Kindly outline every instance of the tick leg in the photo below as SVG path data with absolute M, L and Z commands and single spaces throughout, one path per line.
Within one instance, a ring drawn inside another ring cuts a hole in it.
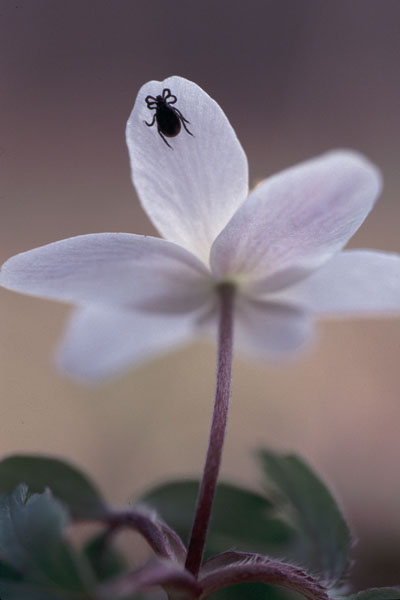
M 174 112 L 177 114 L 186 132 L 190 134 L 191 136 L 195 137 L 186 126 L 185 123 L 191 124 L 190 123 L 190 122 L 184 118 L 182 114 L 177 108 L 173 107 Z
M 193 137 L 196 137 L 190 131 L 187 127 L 185 123 L 189 123 L 190 125 L 190 122 L 185 119 L 180 115 L 180 119 L 183 126 L 185 130 L 185 131 Z
M 172 108 L 172 109 L 178 116 L 182 122 L 185 122 L 189 124 L 191 123 L 186 119 L 183 116 L 180 110 L 175 107 Z
M 193 133 L 192 135 L 192 131 L 191 133 L 190 130 L 189 131 L 185 124 L 185 119 L 183 119 L 182 122 L 183 128 L 184 126 L 185 131 L 193 137 L 195 137 Z M 187 120 L 186 122 L 188 122 Z
M 156 103 L 156 98 L 150 95 L 149 95 L 145 98 L 145 102 L 148 104 L 153 102 Z
M 167 105 L 176 103 L 177 99 L 177 97 L 171 93 L 171 92 L 169 88 L 165 88 L 163 91 L 163 100 L 168 100 Z M 171 98 L 171 100 L 168 99 Z
M 156 116 L 156 115 L 155 113 L 152 120 L 149 124 L 147 121 L 144 121 L 145 124 L 149 127 L 153 126 L 155 122 Z
M 161 131 L 158 127 L 158 132 L 160 136 L 166 145 L 171 149 L 173 149 L 172 147 L 167 141 L 161 132 Z

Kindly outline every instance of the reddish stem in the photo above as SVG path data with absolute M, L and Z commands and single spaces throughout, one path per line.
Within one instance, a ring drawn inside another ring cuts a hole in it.
M 135 507 L 130 509 L 121 511 L 116 511 L 110 510 L 106 511 L 99 517 L 83 519 L 88 522 L 101 522 L 107 525 L 107 529 L 103 533 L 102 539 L 104 546 L 119 531 L 125 528 L 129 528 L 134 530 L 141 534 L 155 553 L 159 557 L 176 561 L 181 564 L 184 562 L 187 553 L 184 545 L 177 533 L 173 530 L 156 515 L 143 508 Z
M 207 453 L 204 470 L 197 501 L 197 506 L 190 539 L 185 567 L 190 572 L 197 578 L 201 564 L 212 507 L 220 465 L 226 428 L 228 411 L 231 392 L 233 344 L 233 309 L 235 287 L 230 284 L 223 284 L 218 289 L 220 305 L 219 319 L 217 376 L 214 409 Z
M 298 568 L 264 556 L 255 554 L 238 552 L 226 552 L 206 562 L 207 569 L 203 574 L 199 582 L 202 589 L 200 600 L 204 600 L 217 591 L 229 586 L 247 582 L 259 582 L 268 583 L 285 587 L 302 595 L 308 600 L 328 600 L 328 593 L 315 578 Z M 224 565 L 224 558 L 227 562 Z M 213 564 L 216 568 L 212 569 Z
M 105 600 L 111 598 L 122 598 L 130 597 L 150 587 L 156 586 L 160 586 L 164 588 L 170 598 L 194 599 L 200 596 L 201 590 L 193 576 L 174 563 L 169 561 L 156 559 L 145 564 L 131 572 L 125 573 L 119 577 L 106 582 L 99 587 L 98 594 L 99 600 Z
M 172 560 L 176 559 L 180 559 L 187 553 L 184 545 L 179 537 L 175 532 L 159 519 L 137 509 L 130 509 L 130 510 L 111 513 L 107 516 L 107 520 L 109 527 L 108 534 L 114 534 L 118 531 L 126 527 L 131 528 L 137 531 L 145 538 L 149 545 L 158 556 Z

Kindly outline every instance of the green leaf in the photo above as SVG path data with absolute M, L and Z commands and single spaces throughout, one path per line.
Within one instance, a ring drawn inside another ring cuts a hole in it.
M 217 488 L 206 548 L 206 556 L 213 555 L 233 547 L 237 549 L 260 552 L 281 554 L 286 552 L 286 548 L 292 540 L 294 533 L 290 526 L 273 516 L 271 503 L 264 497 L 254 492 L 226 483 L 220 483 Z M 146 493 L 140 500 L 155 509 L 163 518 L 181 537 L 184 541 L 188 541 L 192 525 L 198 490 L 199 482 L 195 480 L 170 482 L 155 488 Z
M 9 565 L 3 562 L 0 562 L 0 580 L 16 581 L 20 581 L 22 579 L 22 575 L 19 572 Z
M 280 508 L 286 511 L 300 534 L 290 556 L 309 569 L 315 570 L 320 575 L 327 585 L 332 586 L 339 582 L 348 571 L 350 563 L 349 557 L 352 544 L 352 540 L 349 528 L 333 496 L 326 486 L 304 461 L 294 455 L 283 455 L 265 450 L 260 450 L 259 455 L 263 469 L 270 483 L 272 482 L 279 497 Z
M 60 500 L 68 507 L 71 517 L 79 519 L 90 517 L 100 517 L 106 510 L 106 505 L 100 493 L 93 484 L 81 471 L 67 463 L 58 459 L 39 456 L 14 455 L 0 461 L 0 491 L 4 494 L 10 493 L 21 483 L 28 485 L 30 492 L 43 492 L 45 488 L 50 488 L 54 496 Z
M 55 500 L 49 490 L 41 494 L 28 495 L 26 485 L 21 485 L 10 495 L 0 498 L 0 554 L 4 562 L 14 568 L 33 584 L 37 583 L 56 592 L 60 589 L 75 592 L 84 592 L 87 588 L 86 583 L 83 579 L 83 565 L 78 564 L 78 558 L 63 536 L 63 529 L 68 522 L 68 518 L 64 508 Z M 12 587 L 10 580 L 8 584 Z
M 288 590 L 285 590 L 277 586 L 261 583 L 245 583 L 237 585 L 230 586 L 215 593 L 211 596 L 212 600 L 300 600 L 304 600 L 301 596 Z
M 84 551 L 92 567 L 93 571 L 96 575 L 99 581 L 102 581 L 112 577 L 116 576 L 125 570 L 127 567 L 126 563 L 122 555 L 113 544 L 113 540 L 108 538 L 107 532 L 95 535 L 85 546 Z
M 351 595 L 346 597 L 346 600 L 400 600 L 400 587 L 386 587 L 382 588 L 373 588 L 362 591 Z
M 42 594 L 43 589 L 41 588 L 32 589 L 32 586 L 26 584 L 23 580 L 22 574 L 12 567 L 4 562 L 0 562 L 0 598 L 4 600 L 21 600 L 22 597 L 26 600 L 59 600 L 56 598 L 48 598 Z
M 0 596 L 1 600 L 70 600 L 72 596 L 69 596 L 63 591 L 50 590 L 36 584 L 23 582 L 19 583 L 0 580 Z M 84 600 L 84 596 L 79 596 L 73 595 L 73 600 Z

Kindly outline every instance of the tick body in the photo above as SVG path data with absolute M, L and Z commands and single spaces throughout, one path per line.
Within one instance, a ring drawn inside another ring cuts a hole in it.
M 145 99 L 147 106 L 150 110 L 155 110 L 155 113 L 151 122 L 144 121 L 147 126 L 150 127 L 157 123 L 157 129 L 160 136 L 166 145 L 172 149 L 171 145 L 167 142 L 166 137 L 175 137 L 180 133 L 182 125 L 188 134 L 193 135 L 188 129 L 186 124 L 190 124 L 188 120 L 185 119 L 180 111 L 175 107 L 170 105 L 177 103 L 177 97 L 173 95 L 169 89 L 165 88 L 162 93 L 163 94 L 155 97 L 151 96 L 147 96 Z

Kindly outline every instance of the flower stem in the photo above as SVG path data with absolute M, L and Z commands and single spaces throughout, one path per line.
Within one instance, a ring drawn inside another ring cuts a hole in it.
M 233 310 L 235 287 L 231 284 L 223 284 L 218 288 L 219 298 L 219 322 L 218 343 L 217 376 L 214 409 L 207 453 L 203 474 L 197 501 L 197 506 L 190 539 L 185 567 L 197 578 L 200 569 L 215 492 L 220 465 L 225 434 L 231 389 L 232 373 L 233 341 Z

